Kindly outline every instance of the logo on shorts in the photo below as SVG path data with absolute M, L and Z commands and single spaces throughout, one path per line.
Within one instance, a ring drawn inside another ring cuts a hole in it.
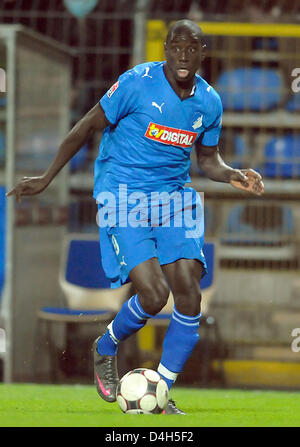
M 190 148 L 196 140 L 198 133 L 170 127 L 165 126 L 151 122 L 150 122 L 146 132 L 144 136 L 154 141 L 158 141 L 161 143 L 175 146 L 185 148 Z
M 124 256 L 122 256 L 122 262 L 121 260 L 120 265 L 125 265 L 123 266 L 127 265 L 127 264 L 124 259 Z
M 114 235 L 112 235 L 112 243 L 116 253 L 116 255 L 119 255 L 119 250 L 120 252 L 119 246 L 116 239 Z
M 107 96 L 110 98 L 111 97 L 118 87 L 119 85 L 119 81 L 118 81 L 114 84 L 113 85 L 109 90 L 108 89 Z

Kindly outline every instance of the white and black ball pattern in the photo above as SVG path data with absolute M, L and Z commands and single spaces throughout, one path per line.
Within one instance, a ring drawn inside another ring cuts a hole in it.
M 122 411 L 128 414 L 158 414 L 162 412 L 168 403 L 169 393 L 168 387 L 166 383 L 157 372 L 150 369 L 142 368 L 137 368 L 124 375 L 120 381 L 117 388 L 117 401 Z

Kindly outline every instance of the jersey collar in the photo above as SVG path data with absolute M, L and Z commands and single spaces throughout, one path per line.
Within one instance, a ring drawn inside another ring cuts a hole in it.
M 164 62 L 162 65 L 162 73 L 165 80 L 168 84 L 176 96 L 182 101 L 184 101 L 189 98 L 195 95 L 196 89 L 196 77 L 194 80 L 194 84 L 189 95 L 186 98 L 182 99 L 180 98 L 170 83 L 166 76 L 164 71 L 164 67 L 165 61 Z

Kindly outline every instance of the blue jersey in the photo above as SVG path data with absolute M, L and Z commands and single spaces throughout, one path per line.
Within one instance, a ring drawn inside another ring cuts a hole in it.
M 98 194 L 104 191 L 118 193 L 120 184 L 126 184 L 129 193 L 137 190 L 147 194 L 153 191 L 160 192 L 165 191 L 170 193 L 183 187 L 185 183 L 189 182 L 190 156 L 194 143 L 199 139 L 204 146 L 217 146 L 221 129 L 222 107 L 220 97 L 212 87 L 199 75 L 195 75 L 195 84 L 190 96 L 182 101 L 177 95 L 165 76 L 163 68 L 165 62 L 151 62 L 139 65 L 121 75 L 118 80 L 101 99 L 100 103 L 111 125 L 105 128 L 101 142 L 98 156 L 95 163 L 94 197 L 97 199 Z

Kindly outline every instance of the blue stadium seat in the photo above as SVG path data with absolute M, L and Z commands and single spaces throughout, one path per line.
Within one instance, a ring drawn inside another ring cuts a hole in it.
M 262 172 L 265 176 L 273 178 L 276 177 L 291 178 L 300 176 L 300 135 L 289 134 L 281 137 L 274 137 L 269 140 L 265 146 L 264 151 L 265 162 L 262 167 Z
M 292 112 L 299 112 L 300 110 L 300 93 L 296 93 L 292 95 L 292 96 L 288 101 L 285 108 L 286 108 L 287 111 Z
M 106 310 L 112 312 L 117 312 L 127 295 L 129 285 L 127 285 L 113 289 L 110 282 L 106 276 L 102 266 L 99 240 L 99 236 L 94 234 L 78 234 L 74 233 L 68 235 L 64 240 L 59 280 L 60 286 L 66 298 L 67 306 L 72 309 L 99 310 Z
M 278 39 L 277 39 L 273 37 L 255 37 L 253 43 L 253 48 L 257 50 L 278 50 Z
M 0 299 L 1 301 L 2 292 L 4 284 L 5 278 L 5 229 L 6 209 L 6 199 L 5 194 L 6 192 L 5 187 L 0 185 Z
M 69 322 L 77 322 L 79 317 L 81 318 L 83 323 L 91 321 L 98 321 L 97 317 L 107 317 L 107 311 L 103 310 L 93 310 L 77 309 L 73 309 L 61 307 L 56 307 L 46 306 L 42 308 L 44 314 L 50 316 L 50 318 L 55 316 L 56 321 L 59 321 L 63 320 Z M 61 320 L 60 319 L 61 316 Z
M 244 138 L 240 135 L 239 136 L 238 134 L 234 136 L 234 154 L 233 159 L 230 163 L 230 167 L 237 169 L 242 169 L 244 165 L 245 158 L 248 154 L 248 147 L 246 143 Z
M 75 172 L 79 170 L 84 167 L 87 161 L 88 157 L 88 146 L 86 143 L 76 154 L 71 160 L 70 163 L 71 172 Z
M 58 354 L 51 330 L 53 324 L 98 324 L 101 330 L 112 320 L 124 301 L 128 296 L 128 285 L 115 289 L 110 289 L 110 281 L 106 278 L 101 263 L 99 235 L 69 234 L 63 243 L 59 283 L 66 299 L 64 306 L 45 306 L 37 311 L 36 344 L 40 343 L 43 332 L 41 327 L 46 327 L 47 346 L 52 362 L 50 362 L 50 376 L 52 382 L 56 382 L 58 378 L 58 372 L 55 363 Z M 34 371 L 37 375 L 38 357 L 35 352 Z
M 263 69 L 256 66 L 251 68 L 239 68 L 223 72 L 219 77 L 216 83 L 216 89 L 221 97 L 224 109 L 239 111 L 247 109 L 251 111 L 262 111 L 271 109 L 277 106 L 281 102 L 283 91 L 283 81 L 278 71 L 273 69 Z
M 292 208 L 282 205 L 275 206 L 273 205 L 261 207 L 253 205 L 236 205 L 231 208 L 224 228 L 222 232 L 221 243 L 229 245 L 256 245 L 271 246 L 282 242 L 287 236 L 291 236 L 294 229 Z
M 66 281 L 72 284 L 89 289 L 110 289 L 110 282 L 105 275 L 100 259 L 100 245 L 98 240 L 71 239 L 68 251 L 66 263 Z

